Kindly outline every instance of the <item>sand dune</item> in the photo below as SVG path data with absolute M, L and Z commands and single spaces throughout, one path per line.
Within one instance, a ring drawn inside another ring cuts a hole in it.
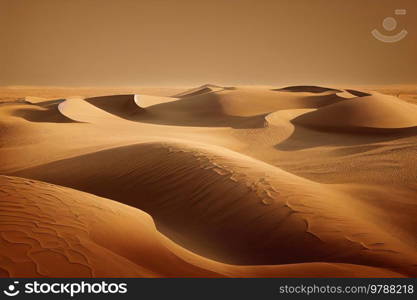
M 57 124 L 61 125 L 78 123 L 77 120 L 71 119 L 61 112 L 61 105 L 66 101 L 62 99 L 57 100 L 47 101 L 40 101 L 36 104 L 33 104 L 27 101 L 15 101 L 3 104 L 0 105 L 0 144 L 3 149 L 4 150 L 18 146 L 27 145 L 34 142 L 38 138 L 43 135 L 43 132 L 34 128 L 44 126 L 48 127 L 53 124 Z M 7 154 L 0 157 L 0 161 L 7 158 L 13 159 L 11 155 Z M 29 124 L 37 124 L 31 126 Z
M 194 96 L 209 93 L 224 90 L 225 88 L 223 87 L 211 84 L 206 84 L 196 88 L 190 89 L 175 95 L 173 97 L 177 98 L 181 98 Z
M 39 122 L 62 123 L 70 123 L 75 121 L 63 115 L 60 110 L 60 106 L 66 101 L 64 99 L 60 99 L 56 100 L 42 102 L 32 105 L 28 105 L 15 110 L 14 115 L 21 117 L 33 122 Z
M 375 95 L 357 98 L 327 106 L 301 116 L 294 120 L 294 122 L 301 125 L 327 129 L 348 130 L 358 132 L 362 129 L 393 129 L 408 128 L 417 126 L 417 109 L 414 105 L 408 104 L 390 96 L 380 95 Z
M 171 97 L 149 90 L 145 93 L 106 96 L 99 92 L 97 97 L 69 97 L 57 100 L 37 93 L 35 98 L 0 104 L 0 173 L 17 177 L 1 177 L 1 213 L 9 219 L 0 226 L 0 249 L 9 260 L 1 261 L 2 276 L 132 276 L 161 277 L 172 276 L 231 277 L 364 276 L 417 276 L 415 176 L 417 167 L 415 152 L 417 118 L 416 105 L 373 91 L 371 96 L 360 89 L 348 90 L 306 86 L 289 87 L 282 90 L 258 87 L 223 88 L 206 84 Z M 28 229 L 25 224 L 33 224 L 33 218 L 59 233 L 62 240 L 38 233 L 36 228 Z M 82 236 L 82 250 L 74 240 L 74 236 Z M 57 268 L 47 267 L 46 260 L 55 260 Z M 10 225 L 19 233 L 9 234 Z M 22 261 L 13 269 L 11 261 Z M 33 247 L 19 246 L 20 240 Z M 40 242 L 29 240 L 30 234 Z M 13 206 L 10 200 L 21 204 Z
M 177 93 L 183 92 L 188 89 L 184 87 L 169 88 L 169 87 L 160 88 L 150 87 L 122 87 L 124 88 L 116 87 L 67 87 L 45 86 L 41 87 L 31 86 L 10 86 L 4 87 L 0 87 L 0 103 L 5 102 L 15 101 L 18 99 L 27 99 L 30 101 L 38 99 L 42 99 L 42 101 L 57 99 L 77 97 L 82 96 L 86 98 L 110 95 L 142 94 L 163 97 L 167 97 Z
M 394 266 L 397 271 L 414 274 L 415 268 L 407 265 L 415 258 L 408 246 L 384 234 L 383 230 L 363 221 L 360 214 L 346 213 L 354 208 L 349 196 L 325 186 L 300 178 L 264 163 L 227 150 L 211 146 L 176 142 L 152 142 L 97 152 L 93 154 L 65 160 L 15 173 L 14 175 L 60 184 L 112 199 L 144 210 L 155 218 L 159 230 L 187 248 L 201 255 L 227 263 L 250 265 L 257 264 L 282 264 L 321 261 L 330 262 L 359 263 L 374 266 Z M 334 236 L 334 230 L 344 232 L 342 236 Z M 137 195 L 143 195 L 148 201 L 141 200 Z M 303 251 L 307 246 L 309 253 Z
M 60 113 L 64 116 L 72 120 L 80 122 L 93 123 L 99 123 L 108 122 L 112 120 L 116 121 L 118 118 L 117 116 L 99 108 L 89 103 L 83 99 L 79 98 L 69 98 L 60 104 L 59 109 Z
M 135 121 L 157 124 L 181 126 L 222 127 L 245 128 L 262 128 L 265 124 L 265 116 L 270 113 L 280 110 L 286 109 L 307 108 L 315 108 L 345 100 L 346 99 L 335 94 L 321 94 L 317 95 L 310 93 L 306 93 L 301 96 L 283 92 L 279 94 L 273 91 L 250 88 L 241 88 L 229 89 L 191 96 L 167 103 L 162 103 L 146 107 L 146 113 L 140 114 L 134 117 Z
M 23 178 L 0 176 L 0 192 L 2 196 L 0 204 L 2 214 L 0 242 L 0 277 L 172 277 L 183 277 L 266 276 L 305 276 L 306 272 L 314 276 L 321 276 L 330 274 L 334 276 L 401 276 L 400 274 L 381 269 L 345 264 L 323 264 L 319 263 L 278 266 L 243 267 L 221 264 L 195 255 L 169 241 L 157 231 L 149 215 L 131 207 L 106 199 L 77 191 Z
M 156 230 L 151 217 L 145 213 L 110 200 L 49 184 L 20 178 L 0 176 L 2 199 L 0 203 L 2 210 L 2 230 L 0 251 L 3 257 L 0 263 L 0 274 L 16 277 L 119 277 L 129 277 L 191 276 L 220 277 L 221 275 L 186 263 L 166 248 L 167 241 Z M 148 256 L 149 251 L 156 255 L 152 258 Z M 129 238 L 125 233 L 130 231 Z
M 131 94 L 132 95 L 118 95 L 98 97 L 94 97 L 85 99 L 89 103 L 105 111 L 123 118 L 129 119 L 136 115 L 144 111 L 136 102 L 135 95 Z
M 346 99 L 333 93 L 321 95 L 315 95 L 309 92 L 302 96 L 295 96 L 290 93 L 277 94 L 273 92 L 264 91 L 260 92 L 259 89 L 247 88 L 237 88 L 239 89 L 212 91 L 208 93 L 189 95 L 183 99 L 175 100 L 169 100 L 165 98 L 142 95 L 123 95 L 107 96 L 85 99 L 85 101 L 106 112 L 122 118 L 134 121 L 168 125 L 195 126 L 203 126 L 207 127 L 218 126 L 242 128 L 256 128 L 264 126 L 264 117 L 268 114 L 282 109 L 305 108 L 315 108 L 339 102 Z M 256 106 L 252 102 L 253 97 L 257 97 Z M 78 113 L 83 112 L 79 109 Z

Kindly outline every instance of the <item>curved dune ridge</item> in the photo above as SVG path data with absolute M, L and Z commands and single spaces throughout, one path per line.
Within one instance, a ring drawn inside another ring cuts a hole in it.
M 61 113 L 61 105 L 67 100 L 63 99 L 59 99 L 57 100 L 53 100 L 40 102 L 33 104 L 28 104 L 16 109 L 13 114 L 28 120 L 28 121 L 35 122 L 63 123 L 71 123 L 75 121 L 67 117 Z
M 184 99 L 172 100 L 162 97 L 155 97 L 144 95 L 118 95 L 87 98 L 83 100 L 78 97 L 64 100 L 42 101 L 36 103 L 37 106 L 49 108 L 46 113 L 43 109 L 40 114 L 30 109 L 19 110 L 16 115 L 26 118 L 30 118 L 30 121 L 49 122 L 89 122 L 96 123 L 117 117 L 133 121 L 170 125 L 215 127 L 254 128 L 263 127 L 265 116 L 276 111 L 288 109 L 317 108 L 342 101 L 346 99 L 335 94 L 308 94 L 301 97 L 290 93 L 279 95 L 271 91 L 260 93 L 259 89 L 247 88 L 239 88 L 235 89 L 227 89 L 188 96 Z M 256 105 L 252 102 L 256 96 Z
M 27 99 L 22 101 L 16 101 L 8 103 L 2 106 L 3 116 L 10 116 L 22 118 L 26 120 L 31 122 L 50 123 L 76 123 L 80 120 L 73 119 L 66 114 L 66 109 L 68 105 L 69 99 L 62 99 L 48 100 L 40 98 L 32 97 L 27 97 Z
M 111 110 L 107 111 L 100 108 L 96 106 L 91 104 L 85 100 L 79 97 L 72 97 L 63 102 L 59 105 L 59 110 L 62 115 L 72 120 L 85 123 L 98 123 L 115 122 L 120 121 L 120 117 L 115 113 Z M 129 116 L 128 110 L 135 111 L 137 108 L 132 105 L 126 108 L 125 114 Z
M 415 199 L 417 160 L 415 155 L 417 124 L 417 106 L 394 97 L 372 92 L 305 86 L 288 87 L 278 92 L 268 87 L 224 87 L 206 85 L 169 97 L 161 97 L 159 92 L 132 90 L 120 95 L 91 97 L 71 96 L 74 92 L 62 99 L 26 97 L 26 101 L 10 101 L 0 105 L 0 259 L 0 277 L 225 277 L 382 277 L 417 276 L 416 222 L 417 204 Z
M 116 202 L 78 191 L 37 181 L 14 177 L 0 176 L 0 205 L 2 217 L 0 221 L 1 228 L 0 237 L 0 277 L 178 277 L 222 277 L 226 276 L 245 277 L 272 276 L 276 277 L 292 275 L 293 277 L 309 275 L 318 276 L 330 275 L 335 276 L 362 276 L 397 277 L 402 275 L 385 269 L 346 264 L 334 264 L 314 263 L 277 266 L 243 267 L 217 263 L 191 253 L 168 240 L 156 230 L 151 217 L 144 212 Z
M 165 97 L 133 94 L 131 95 L 104 96 L 99 97 L 83 99 L 79 97 L 72 97 L 67 99 L 59 105 L 60 113 L 69 118 L 75 120 L 82 122 L 97 123 L 112 121 L 118 121 L 118 118 L 132 120 L 136 120 L 143 117 L 147 113 L 146 108 L 156 105 L 172 102 L 176 100 L 170 97 Z
M 353 211 L 350 197 L 328 187 L 298 177 L 264 163 L 225 149 L 207 145 L 183 143 L 178 141 L 165 142 L 151 142 L 105 150 L 17 172 L 13 175 L 59 184 L 105 197 L 142 209 L 152 215 L 161 231 L 175 241 L 201 255 L 227 263 L 248 265 L 259 264 L 281 264 L 311 262 L 338 262 L 390 267 L 407 274 L 413 274 L 417 271 L 409 265 L 414 257 L 408 246 L 390 237 L 377 227 L 364 221 L 365 217 Z M 340 230 L 345 235 L 335 236 L 334 230 Z M 330 202 L 326 199 L 340 199 L 336 202 Z
M 282 88 L 274 89 L 272 90 L 275 91 L 294 92 L 314 93 L 327 93 L 325 92 L 335 93 L 342 92 L 341 90 L 337 89 L 323 87 L 317 86 L 311 86 L 305 85 L 307 86 L 290 86 Z
M 348 89 L 346 89 L 347 92 L 353 95 L 358 97 L 362 97 L 371 96 L 372 94 L 370 93 L 358 90 Z
M 156 96 L 141 94 L 136 94 L 135 97 L 135 101 L 139 107 L 144 108 L 164 103 L 173 102 L 178 100 L 177 98 L 169 97 Z
M 316 108 L 345 100 L 346 99 L 335 94 L 307 94 L 300 96 L 293 93 L 287 93 L 277 94 L 276 92 L 254 88 L 234 88 L 214 92 L 195 95 L 180 99 L 176 101 L 166 102 L 160 103 L 146 107 L 146 113 L 138 115 L 133 119 L 139 122 L 143 122 L 168 125 L 215 127 L 250 128 L 259 128 L 264 126 L 264 119 L 267 114 L 280 110 L 287 109 L 310 108 Z
M 144 112 L 144 110 L 140 107 L 136 101 L 136 95 L 132 94 L 128 95 L 117 95 L 86 98 L 85 101 L 105 111 L 125 119 L 131 119 L 136 115 Z
M 145 213 L 109 200 L 73 190 L 25 179 L 0 176 L 1 209 L 2 215 L 1 222 L 0 275 L 15 277 L 104 277 L 127 276 L 152 277 L 170 274 L 169 268 L 163 267 L 163 262 L 146 257 L 146 252 L 150 250 L 162 254 L 159 258 L 173 266 L 176 264 L 185 266 L 185 270 L 190 275 L 210 275 L 210 272 L 199 272 L 198 268 L 187 265 L 164 249 L 151 218 Z M 129 240 L 136 240 L 136 244 L 128 242 L 125 236 L 126 232 L 134 232 L 133 237 L 129 234 Z
M 295 119 L 294 123 L 306 126 L 321 128 L 325 129 L 344 130 L 356 131 L 362 129 L 395 129 L 408 128 L 417 126 L 417 107 L 411 104 L 399 100 L 395 97 L 376 94 L 375 95 L 356 98 L 324 107 L 312 112 L 303 115 Z

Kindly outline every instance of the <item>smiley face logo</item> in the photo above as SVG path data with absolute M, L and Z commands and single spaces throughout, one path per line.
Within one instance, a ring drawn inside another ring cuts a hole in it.
M 392 35 L 388 35 L 381 33 L 379 30 L 375 29 L 371 32 L 374 37 L 380 41 L 387 43 L 395 43 L 400 41 L 406 37 L 408 33 L 405 29 L 402 30 L 396 34 Z M 382 24 L 383 28 L 388 32 L 392 32 L 396 29 L 398 24 L 396 19 L 392 17 L 387 17 L 383 20 Z M 395 11 L 395 15 L 406 15 L 407 13 L 408 12 L 404 9 L 396 9 Z
M 17 286 L 19 282 L 18 281 L 14 281 L 14 283 L 9 285 L 7 289 L 3 291 L 5 295 L 12 297 L 13 297 L 19 294 L 20 292 L 20 291 L 16 289 L 16 284 Z

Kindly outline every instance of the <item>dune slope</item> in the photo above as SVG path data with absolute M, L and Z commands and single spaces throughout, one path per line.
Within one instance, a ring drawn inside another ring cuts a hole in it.
M 0 203 L 2 217 L 0 223 L 0 251 L 2 258 L 0 262 L 1 274 L 13 277 L 123 277 L 129 276 L 150 277 L 175 275 L 180 276 L 182 272 L 188 276 L 214 276 L 210 271 L 203 271 L 196 267 L 188 265 L 166 250 L 159 234 L 156 230 L 150 216 L 140 211 L 116 202 L 73 190 L 36 181 L 12 177 L 0 176 L 0 191 L 2 195 Z M 148 256 L 150 251 L 155 254 L 155 259 Z M 166 264 L 172 265 L 171 269 Z M 129 238 L 125 235 L 129 232 Z
M 135 95 L 132 94 L 128 95 L 118 95 L 95 97 L 84 99 L 89 103 L 105 111 L 125 119 L 130 119 L 137 114 L 143 112 L 143 110 L 136 102 Z
M 321 276 L 330 275 L 340 277 L 364 276 L 397 277 L 402 274 L 383 269 L 347 264 L 332 264 L 316 263 L 274 266 L 244 267 L 221 264 L 196 255 L 176 245 L 162 235 L 156 230 L 151 217 L 144 212 L 116 202 L 74 190 L 37 181 L 14 177 L 0 176 L 0 212 L 2 216 L 0 223 L 0 277 L 178 277 L 218 277 L 231 276 L 235 277 L 282 276 Z
M 112 199 L 144 210 L 153 216 L 160 230 L 178 243 L 202 255 L 224 262 L 236 264 L 278 264 L 322 261 L 327 262 L 359 263 L 374 266 L 395 266 L 403 272 L 416 272 L 407 262 L 415 259 L 410 248 L 386 234 L 371 223 L 364 222 L 365 215 L 355 214 L 350 197 L 328 187 L 300 178 L 264 163 L 225 149 L 202 144 L 192 144 L 173 141 L 163 142 L 152 142 L 110 149 L 17 172 L 12 175 L 41 180 L 78 189 Z M 337 235 L 340 230 L 345 235 Z

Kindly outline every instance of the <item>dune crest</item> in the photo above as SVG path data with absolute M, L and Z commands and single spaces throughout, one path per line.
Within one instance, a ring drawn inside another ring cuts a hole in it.
M 370 93 L 358 90 L 348 89 L 346 89 L 347 92 L 353 95 L 358 97 L 362 97 L 371 96 L 372 94 Z
M 15 109 L 12 115 L 20 117 L 32 122 L 62 123 L 70 123 L 77 122 L 67 117 L 63 114 L 61 110 L 62 106 L 65 102 L 65 99 L 59 99 L 57 100 L 45 101 L 34 104 L 29 104 Z
M 143 108 L 139 106 L 136 100 L 136 95 L 130 94 L 132 95 L 120 95 L 104 96 L 98 97 L 86 98 L 85 101 L 107 112 L 115 115 L 122 118 L 127 119 L 131 119 L 136 115 L 144 112 Z

